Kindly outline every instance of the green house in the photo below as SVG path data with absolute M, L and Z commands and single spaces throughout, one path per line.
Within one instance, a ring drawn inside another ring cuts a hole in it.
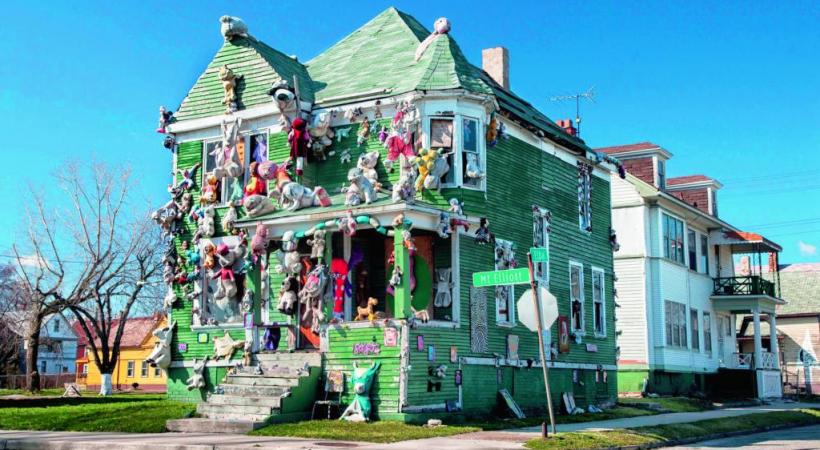
M 507 408 L 499 392 L 505 389 L 523 410 L 546 409 L 537 335 L 523 325 L 515 303 L 530 285 L 473 287 L 473 273 L 526 267 L 530 247 L 548 248 L 549 260 L 535 264 L 535 279 L 557 298 L 558 321 L 545 333 L 552 399 L 558 412 L 563 411 L 562 394 L 571 393 L 579 407 L 614 402 L 617 393 L 615 311 L 610 220 L 610 182 L 617 160 L 595 153 L 569 127 L 563 129 L 509 89 L 507 49 L 496 48 L 483 51 L 483 69 L 470 63 L 453 38 L 459 29 L 433 34 L 413 17 L 390 7 L 313 59 L 303 63 L 246 34 L 229 35 L 186 96 L 166 131 L 175 139 L 173 161 L 179 171 L 201 164 L 192 180 L 193 211 L 177 223 L 174 245 L 181 256 L 198 254 L 200 269 L 188 258 L 176 271 L 193 274 L 171 285 L 176 296 L 169 312 L 174 325 L 167 396 L 199 403 L 199 413 L 212 419 L 283 420 L 311 416 L 315 400 L 339 399 L 343 410 L 354 398 L 349 381 L 353 367 L 381 363 L 372 388 L 373 419 L 425 420 L 433 414 L 486 413 Z M 288 130 L 303 117 L 314 135 L 300 174 L 295 173 Z M 215 343 L 236 348 L 227 358 L 208 359 L 202 372 L 204 388 L 188 387 L 203 358 L 214 354 Z M 225 66 L 233 72 L 233 97 L 227 94 L 219 70 Z M 238 206 L 245 186 L 264 199 Z M 288 209 L 291 187 L 302 193 L 298 209 Z M 283 282 L 286 301 L 298 295 L 293 311 L 280 307 Z M 212 231 L 199 227 L 208 209 L 214 212 Z M 232 158 L 242 171 L 219 173 Z M 234 286 L 222 284 L 226 270 L 234 276 Z M 207 269 L 210 248 L 216 249 L 215 263 Z M 233 262 L 219 257 L 237 250 Z M 270 172 L 256 179 L 261 166 Z M 421 172 L 420 189 L 412 192 Z

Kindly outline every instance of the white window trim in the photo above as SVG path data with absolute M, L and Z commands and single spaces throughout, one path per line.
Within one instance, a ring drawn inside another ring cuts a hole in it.
M 135 362 L 132 360 L 128 360 L 126 366 L 126 378 L 134 378 L 135 368 Z
M 516 324 L 515 285 L 503 286 L 509 289 L 510 293 L 508 300 L 507 308 L 509 320 L 502 320 L 498 308 L 498 300 L 495 294 L 495 286 L 493 289 L 493 296 L 496 321 L 496 325 L 502 327 L 514 327 Z M 497 242 L 513 244 L 513 242 L 505 239 L 496 239 Z M 496 267 L 493 268 L 496 270 L 501 270 Z
M 252 151 L 250 139 L 252 135 L 262 134 L 265 135 L 268 141 L 268 153 L 270 156 L 270 130 L 266 128 L 264 129 L 251 129 L 239 132 L 239 137 L 245 141 L 245 160 L 243 163 L 243 181 L 240 186 L 244 189 L 245 185 L 244 178 L 248 176 L 247 172 L 251 162 Z M 213 143 L 223 141 L 221 136 L 202 139 L 202 167 L 198 170 L 200 190 L 205 185 L 207 172 L 205 167 L 207 162 L 208 156 L 207 145 Z M 215 204 L 216 207 L 223 207 L 227 206 L 226 195 L 226 186 L 224 178 L 220 180 L 220 202 Z M 173 181 L 176 182 L 176 174 Z
M 589 164 L 584 163 L 579 161 L 577 165 L 583 164 L 587 167 L 587 171 L 589 183 L 589 189 L 590 193 L 589 204 L 587 208 L 587 212 L 589 216 L 589 230 L 584 227 L 584 217 L 581 213 L 581 199 L 579 198 L 578 208 L 579 212 L 579 220 L 578 225 L 581 232 L 586 235 L 592 235 L 592 222 L 593 218 L 592 209 L 592 197 L 591 199 L 592 191 L 592 183 L 593 167 Z M 577 195 L 578 186 L 576 186 L 576 193 Z M 576 167 L 579 169 L 581 167 Z
M 140 373 L 140 378 L 148 378 L 150 373 L 149 370 L 150 370 L 147 362 L 143 360 L 142 362 L 141 360 Z
M 663 346 L 675 350 L 686 350 L 690 349 L 690 342 L 689 309 L 685 303 L 672 300 L 664 300 L 663 302 L 664 308 L 662 316 L 663 316 Z M 669 317 L 666 316 L 666 303 L 674 304 L 679 306 L 683 306 L 683 321 L 684 331 L 683 335 L 686 340 L 686 345 L 677 345 L 668 343 L 667 339 L 666 326 L 669 321 Z
M 199 317 L 201 325 L 193 325 L 193 311 L 190 316 L 192 321 L 191 329 L 195 331 L 233 329 L 244 329 L 243 319 L 241 312 L 239 322 L 221 322 L 217 325 L 208 325 L 207 322 L 203 322 L 203 318 L 207 320 L 202 314 L 208 294 L 208 284 L 210 279 L 207 269 L 201 268 L 200 279 L 195 281 L 200 283 L 201 293 L 196 300 L 195 306 L 201 311 Z M 228 236 L 223 236 L 208 238 L 203 238 L 197 248 L 201 252 L 204 245 L 209 242 L 216 247 L 220 244 L 224 243 L 231 247 L 237 245 L 239 241 L 237 236 L 226 235 Z M 234 263 L 239 264 L 240 260 Z
M 659 208 L 658 215 L 658 239 L 659 257 L 666 261 L 688 268 L 687 257 L 686 259 L 687 241 L 687 223 L 681 217 Z M 683 226 L 682 234 L 683 241 L 682 245 L 683 257 L 683 262 L 679 261 L 666 256 L 664 242 L 663 225 L 664 215 L 666 215 L 681 222 Z
M 539 215 L 544 218 L 542 233 L 544 237 L 544 244 L 543 248 L 546 248 L 549 253 L 550 246 L 550 223 L 545 219 L 550 213 L 548 209 L 538 206 L 534 206 L 533 213 Z M 550 263 L 549 259 L 544 263 L 535 263 L 538 264 L 544 264 L 546 267 L 543 273 L 539 278 L 536 274 L 537 281 L 545 287 L 549 289 L 550 275 Z M 533 245 L 536 244 L 533 238 Z M 534 228 L 532 232 L 536 232 Z
M 595 302 L 595 290 L 594 286 L 596 274 L 600 274 L 601 280 L 601 310 L 602 318 L 601 316 L 602 331 L 598 332 L 594 330 L 594 336 L 600 338 L 605 338 L 607 335 L 607 326 L 606 321 L 607 317 L 606 310 L 606 278 L 604 269 L 592 265 L 591 269 L 592 279 L 593 311 L 593 327 L 594 329 L 595 317 L 595 310 L 594 306 Z
M 569 298 L 570 304 L 570 333 L 572 334 L 586 336 L 585 318 L 585 303 L 584 280 L 584 265 L 579 262 L 570 260 L 569 265 L 569 280 L 570 294 Z M 580 323 L 581 327 L 580 330 L 575 329 L 572 316 L 572 271 L 573 267 L 579 268 L 579 286 L 581 310 L 580 313 Z
M 706 355 L 710 356 L 714 353 L 714 349 L 715 345 L 712 341 L 713 334 L 713 324 L 715 315 L 710 311 L 703 311 L 703 313 L 701 316 L 701 322 L 700 326 L 703 337 L 702 339 L 703 345 L 702 344 L 703 351 Z M 709 333 L 709 349 L 706 348 L 707 338 L 706 340 L 707 329 Z M 708 327 L 707 327 L 706 320 L 707 316 L 709 319 Z
M 478 191 L 485 191 L 487 174 L 486 165 L 486 151 L 485 134 L 480 130 L 483 130 L 483 120 L 478 117 L 458 113 L 451 115 L 432 115 L 425 117 L 422 123 L 423 138 L 422 142 L 424 148 L 431 149 L 431 120 L 452 120 L 453 124 L 453 135 L 452 139 L 453 163 L 449 169 L 453 174 L 453 183 L 442 183 L 440 188 L 461 188 Z M 462 163 L 463 153 L 462 124 L 464 118 L 477 121 L 477 148 L 479 156 L 479 164 L 481 169 L 485 175 L 482 179 L 479 186 L 468 186 L 463 183 L 463 174 Z
M 688 345 L 691 351 L 699 353 L 702 353 L 704 348 L 703 341 L 702 333 L 700 323 L 701 313 L 698 309 L 690 307 L 688 320 L 689 324 L 689 340 Z M 697 326 L 697 330 L 698 346 L 695 350 L 694 343 L 694 337 L 695 333 L 693 333 L 695 326 Z M 697 325 L 692 324 L 692 313 L 694 312 Z

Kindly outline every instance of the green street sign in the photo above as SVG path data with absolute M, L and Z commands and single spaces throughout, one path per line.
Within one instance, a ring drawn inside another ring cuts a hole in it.
M 530 249 L 530 253 L 533 263 L 540 263 L 549 261 L 549 254 L 547 248 L 542 248 L 532 247 Z
M 530 277 L 528 268 L 519 268 L 515 269 L 480 272 L 473 273 L 473 287 L 481 287 L 501 285 L 528 284 L 530 283 Z

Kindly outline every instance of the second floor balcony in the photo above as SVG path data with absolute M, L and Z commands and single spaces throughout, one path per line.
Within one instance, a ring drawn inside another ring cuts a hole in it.
M 723 277 L 714 279 L 714 289 L 713 294 L 721 296 L 736 295 L 766 295 L 772 297 L 776 297 L 775 284 L 758 275 L 751 275 L 747 276 Z

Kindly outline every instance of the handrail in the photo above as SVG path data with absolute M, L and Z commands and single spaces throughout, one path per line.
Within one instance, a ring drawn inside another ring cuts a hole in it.
M 739 277 L 723 277 L 714 279 L 714 295 L 764 295 L 775 296 L 775 287 L 774 283 L 759 276 L 741 276 Z

